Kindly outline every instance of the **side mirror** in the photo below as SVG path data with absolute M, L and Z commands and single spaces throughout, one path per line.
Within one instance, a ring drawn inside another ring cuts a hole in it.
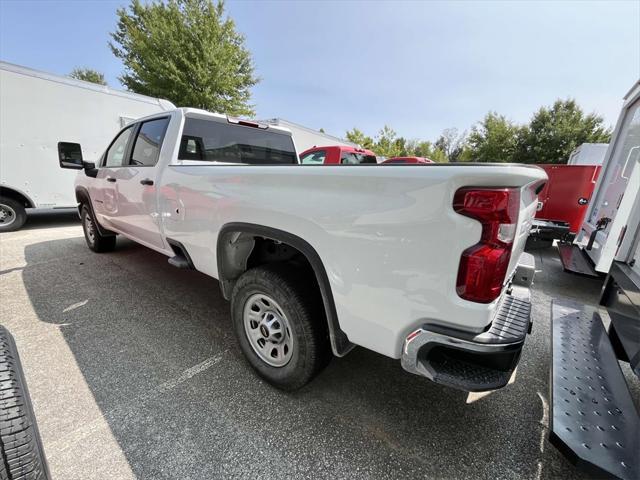
M 93 178 L 97 178 L 98 170 L 93 162 L 85 162 L 87 161 L 83 162 L 83 166 L 85 171 L 85 175 Z
M 59 142 L 58 146 L 59 164 L 61 168 L 70 169 L 75 169 L 79 170 L 85 168 L 82 156 L 81 145 L 77 143 Z

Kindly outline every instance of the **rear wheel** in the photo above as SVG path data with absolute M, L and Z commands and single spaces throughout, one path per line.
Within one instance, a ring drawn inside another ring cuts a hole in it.
M 303 386 L 325 367 L 331 357 L 331 353 L 323 307 L 319 295 L 297 269 L 283 265 L 273 264 L 254 268 L 244 273 L 235 284 L 231 302 L 232 318 L 235 333 L 241 348 L 249 363 L 260 376 L 273 385 L 284 390 L 294 390 Z
M 91 210 L 85 203 L 81 209 L 81 218 L 85 239 L 88 246 L 91 250 L 97 253 L 101 253 L 111 251 L 115 248 L 116 240 L 115 235 L 105 236 L 101 235 L 97 227 L 96 221 L 92 214 Z
M 0 232 L 6 232 L 18 230 L 23 226 L 27 218 L 26 211 L 24 205 L 11 198 L 5 197 L 0 197 Z

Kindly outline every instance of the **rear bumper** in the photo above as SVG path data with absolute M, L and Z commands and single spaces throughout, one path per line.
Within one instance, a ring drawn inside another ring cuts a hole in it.
M 435 325 L 425 325 L 410 334 L 404 342 L 401 360 L 402 367 L 409 372 L 423 376 L 437 383 L 466 391 L 481 391 L 494 390 L 505 386 L 509 381 L 518 363 L 526 335 L 531 331 L 531 310 L 529 286 L 532 282 L 533 258 L 526 253 L 516 272 L 513 283 L 501 300 L 493 320 L 486 331 L 478 334 L 473 334 Z

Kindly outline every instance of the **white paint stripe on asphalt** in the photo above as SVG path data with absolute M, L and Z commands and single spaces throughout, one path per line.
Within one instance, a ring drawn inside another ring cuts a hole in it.
M 63 310 L 63 313 L 68 312 L 83 306 L 87 304 L 89 300 L 88 299 L 83 301 L 82 301 L 71 305 Z
M 542 476 L 545 441 L 546 436 L 549 425 L 549 406 L 548 402 L 544 396 L 538 390 L 537 394 L 541 401 L 543 410 L 542 417 L 539 422 L 542 425 L 541 434 L 539 445 L 540 457 L 538 463 L 537 462 L 536 480 L 540 480 Z
M 196 375 L 205 371 L 220 362 L 228 349 L 216 355 L 211 357 L 185 370 L 178 376 L 161 384 L 147 393 L 134 398 L 104 413 L 100 416 L 82 426 L 47 444 L 47 456 L 54 457 L 73 446 L 82 440 L 96 432 L 106 429 L 110 429 L 108 419 L 132 414 L 135 410 L 139 408 L 140 404 L 146 400 L 167 392 L 190 379 Z
M 200 363 L 184 371 L 177 377 L 162 384 L 154 390 L 158 393 L 163 393 L 172 389 L 196 375 L 208 369 L 220 361 L 223 355 L 226 351 L 215 356 L 211 357 Z

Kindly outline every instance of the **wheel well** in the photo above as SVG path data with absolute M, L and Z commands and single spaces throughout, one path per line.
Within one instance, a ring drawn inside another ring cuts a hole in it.
M 33 208 L 34 206 L 33 202 L 25 195 L 21 193 L 16 190 L 6 187 L 0 187 L 0 196 L 3 196 L 7 198 L 10 198 L 18 202 L 26 208 Z
M 116 235 L 116 233 L 106 229 L 101 225 L 95 213 L 88 191 L 83 187 L 77 187 L 75 193 L 78 204 L 78 213 L 81 214 L 82 206 L 83 204 L 87 204 L 87 205 L 90 210 L 92 215 L 95 220 L 95 224 L 98 231 L 102 236 L 112 236 Z
M 242 232 L 225 232 L 225 237 L 221 238 L 219 252 L 223 255 L 218 259 L 221 267 L 220 281 L 224 297 L 229 300 L 236 280 L 247 270 L 269 263 L 287 263 L 307 273 L 310 281 L 314 282 L 317 289 L 317 282 L 311 264 L 302 252 L 291 245 L 274 239 L 260 236 L 255 234 Z
M 343 356 L 354 347 L 340 328 L 329 282 L 323 265 L 316 251 L 304 240 L 294 235 L 272 228 L 249 224 L 229 224 L 221 230 L 218 241 L 217 252 L 218 276 L 223 296 L 229 300 L 236 281 L 246 270 L 270 263 L 289 263 L 292 267 L 301 270 L 321 296 L 325 315 L 328 325 L 333 353 L 337 356 Z
M 82 188 L 77 188 L 75 193 L 76 199 L 78 203 L 80 209 L 80 205 L 84 202 L 90 203 L 89 196 L 87 192 Z

